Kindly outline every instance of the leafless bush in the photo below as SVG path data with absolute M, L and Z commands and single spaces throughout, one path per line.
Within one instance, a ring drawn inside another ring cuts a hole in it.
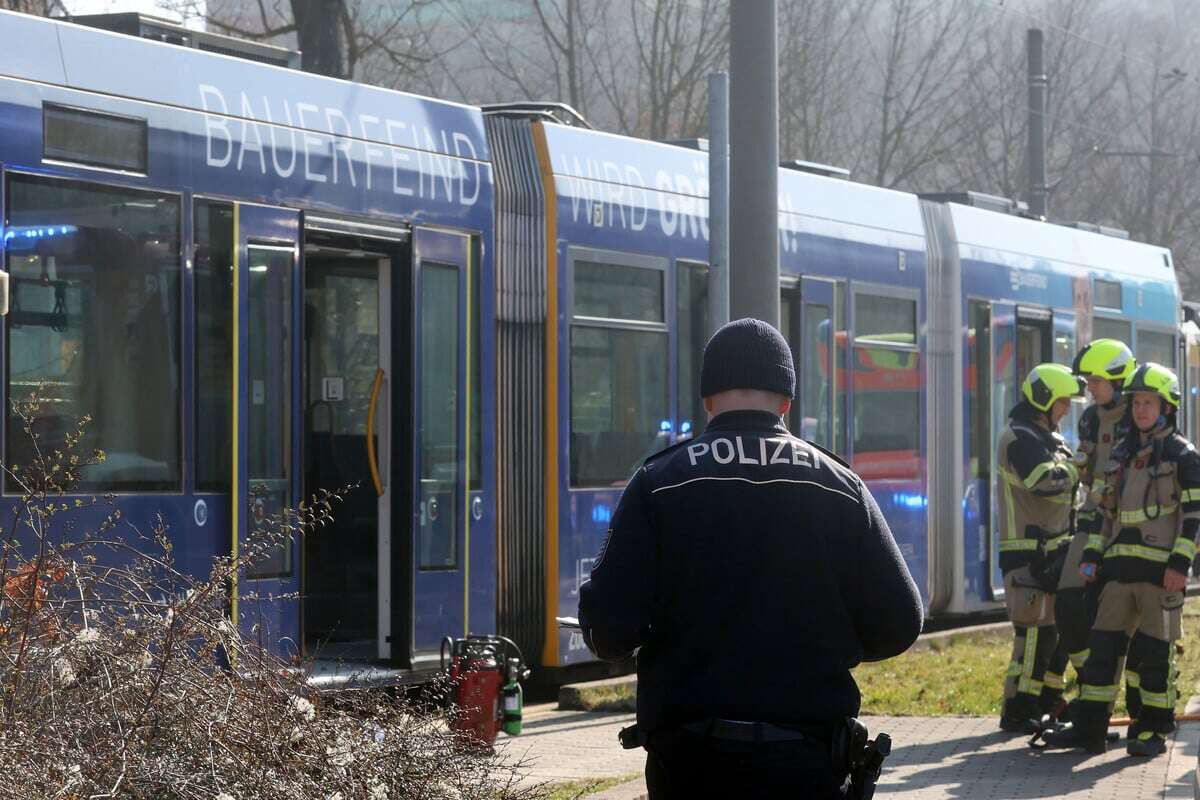
M 206 800 L 250 800 L 254 798 L 518 798 L 534 793 L 517 787 L 518 771 L 449 732 L 443 716 L 383 692 L 342 693 L 331 699 L 310 692 L 300 671 L 274 656 L 228 621 L 227 597 L 231 581 L 281 543 L 328 524 L 342 492 L 323 493 L 268 524 L 237 562 L 217 556 L 207 576 L 191 576 L 174 566 L 170 532 L 161 520 L 144 534 L 125 520 L 114 498 L 86 498 L 70 493 L 84 467 L 104 460 L 103 452 L 78 453 L 87 418 L 61 441 L 49 442 L 35 431 L 40 408 L 37 396 L 13 408 L 33 446 L 31 464 L 5 468 L 9 486 L 19 486 L 0 552 L 0 798 L 202 798 Z

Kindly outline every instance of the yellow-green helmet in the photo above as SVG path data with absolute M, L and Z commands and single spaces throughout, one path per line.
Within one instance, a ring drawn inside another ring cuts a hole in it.
M 1095 340 L 1083 347 L 1074 359 L 1072 370 L 1073 374 L 1123 382 L 1137 369 L 1133 353 L 1127 345 L 1116 339 L 1103 338 Z
M 1124 392 L 1151 392 L 1157 395 L 1177 410 L 1181 397 L 1178 379 L 1174 371 L 1160 364 L 1148 362 L 1139 366 L 1126 380 L 1124 386 Z
M 1044 363 L 1033 368 L 1022 385 L 1022 395 L 1036 410 L 1047 412 L 1057 400 L 1077 396 L 1082 396 L 1086 387 L 1086 380 L 1073 374 L 1070 368 L 1060 364 Z

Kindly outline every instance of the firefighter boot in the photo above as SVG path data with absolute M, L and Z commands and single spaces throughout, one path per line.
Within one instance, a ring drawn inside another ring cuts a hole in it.
M 1006 732 L 1032 735 L 1043 728 L 1039 722 L 1041 715 L 1037 697 L 1029 694 L 1018 694 L 1015 698 L 1005 700 L 1000 721 L 1000 729 Z
M 1071 749 L 1078 748 L 1094 754 L 1104 753 L 1107 749 L 1107 737 L 1105 731 L 1101 731 L 1098 735 L 1087 729 L 1077 727 L 1075 723 L 1066 723 L 1057 729 L 1046 732 L 1041 738 L 1047 749 Z
M 1126 748 L 1127 754 L 1140 757 L 1152 757 L 1166 753 L 1165 735 L 1149 731 L 1143 731 L 1137 734 L 1137 738 L 1130 738 Z

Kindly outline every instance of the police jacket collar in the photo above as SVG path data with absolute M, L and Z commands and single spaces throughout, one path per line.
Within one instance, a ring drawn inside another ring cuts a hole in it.
M 781 433 L 789 433 L 782 419 L 779 415 L 766 411 L 748 410 L 733 410 L 722 413 L 711 419 L 704 432 L 724 430 L 752 430 L 773 431 Z

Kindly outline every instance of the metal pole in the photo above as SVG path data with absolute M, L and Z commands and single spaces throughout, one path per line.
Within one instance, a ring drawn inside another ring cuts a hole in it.
M 710 332 L 714 332 L 729 320 L 729 77 L 727 72 L 714 72 L 708 78 L 709 144 L 708 148 L 709 170 L 709 314 Z
M 730 314 L 734 317 L 753 316 L 778 326 L 780 305 L 778 211 L 778 135 L 776 0 L 739 0 L 730 16 L 730 133 Z
M 1045 126 L 1047 78 L 1044 68 L 1043 55 L 1043 32 L 1039 29 L 1028 29 L 1027 34 L 1028 81 L 1028 152 L 1029 174 L 1029 211 L 1037 217 L 1045 218 L 1048 213 L 1048 188 L 1046 174 Z

